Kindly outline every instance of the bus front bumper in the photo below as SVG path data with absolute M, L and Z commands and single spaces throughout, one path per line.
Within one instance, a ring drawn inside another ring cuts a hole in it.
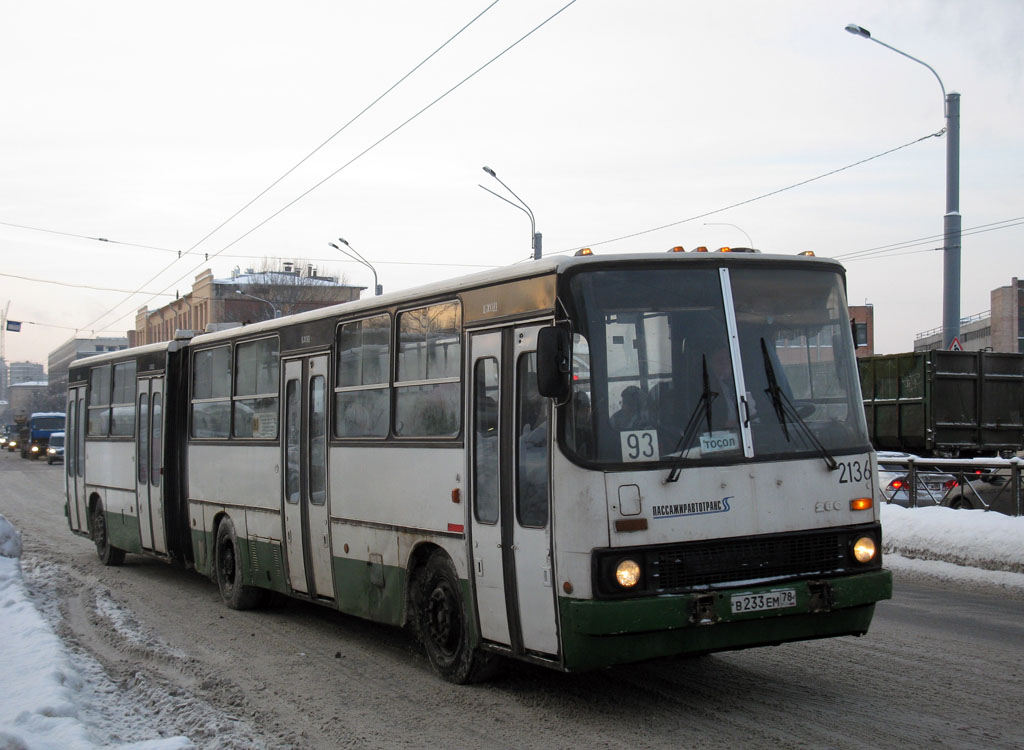
M 840 577 L 784 582 L 771 585 L 749 586 L 695 593 L 609 601 L 559 598 L 564 669 L 574 671 L 687 654 L 697 654 L 843 635 L 864 635 L 868 630 L 877 601 L 892 598 L 892 579 L 890 571 L 878 570 Z M 788 606 L 735 613 L 739 607 L 769 602 Z

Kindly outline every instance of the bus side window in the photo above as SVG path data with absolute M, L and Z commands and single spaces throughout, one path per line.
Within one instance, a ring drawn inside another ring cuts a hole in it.
M 113 368 L 113 385 L 111 405 L 110 432 L 111 436 L 132 436 L 135 424 L 134 403 L 135 399 L 136 377 L 136 365 L 134 361 L 116 364 Z
M 497 360 L 490 357 L 478 361 L 475 366 L 474 379 L 475 400 L 474 405 L 474 456 L 473 471 L 475 512 L 477 520 L 482 523 L 495 524 L 499 519 L 499 432 L 498 428 L 499 372 Z
M 461 423 L 461 309 L 458 302 L 448 302 L 402 312 L 398 318 L 398 346 L 395 391 L 395 434 L 404 437 L 453 437 L 459 434 Z
M 235 353 L 236 360 L 233 407 L 233 429 L 235 438 L 277 439 L 279 406 L 278 397 L 280 361 L 278 337 L 272 337 L 238 344 Z
M 390 348 L 391 328 L 389 315 L 385 314 L 342 324 L 338 333 L 337 381 L 335 391 L 335 436 L 343 438 L 374 437 L 387 437 L 390 420 Z
M 109 431 L 109 420 L 110 388 L 111 368 L 109 364 L 93 368 L 90 373 L 88 392 L 88 420 L 87 431 L 89 436 L 98 437 L 105 437 Z
M 197 352 L 194 356 L 193 373 L 191 423 L 191 435 L 195 438 L 227 438 L 230 432 L 231 418 L 231 400 L 232 366 L 229 346 L 221 346 Z

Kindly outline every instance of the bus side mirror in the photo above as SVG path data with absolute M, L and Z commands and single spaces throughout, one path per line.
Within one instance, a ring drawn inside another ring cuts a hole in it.
M 571 353 L 570 333 L 566 327 L 550 326 L 539 330 L 537 342 L 537 367 L 538 391 L 542 396 L 560 401 L 567 399 L 570 393 Z

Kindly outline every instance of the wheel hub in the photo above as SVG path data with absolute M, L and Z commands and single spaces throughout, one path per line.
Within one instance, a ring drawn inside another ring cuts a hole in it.
M 428 608 L 429 616 L 429 628 L 432 641 L 442 650 L 449 654 L 453 653 L 458 639 L 457 614 L 455 610 L 456 603 L 443 587 L 436 587 L 431 594 Z

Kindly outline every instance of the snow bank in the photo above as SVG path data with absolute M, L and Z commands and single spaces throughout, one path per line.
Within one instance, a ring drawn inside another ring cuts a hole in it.
M 882 504 L 883 553 L 896 553 L 905 557 L 940 561 L 989 570 L 1024 573 L 1024 517 L 1011 517 L 981 510 L 956 510 L 940 507 L 929 507 L 910 509 L 891 504 Z
M 25 587 L 20 562 L 21 534 L 0 514 L 0 662 L 3 666 L 3 677 L 0 681 L 0 750 L 91 750 L 101 746 L 90 736 L 87 728 L 78 718 L 76 695 L 83 685 L 82 678 L 72 666 L 63 645 L 35 607 Z M 178 750 L 195 747 L 185 736 L 117 746 L 124 750 Z

